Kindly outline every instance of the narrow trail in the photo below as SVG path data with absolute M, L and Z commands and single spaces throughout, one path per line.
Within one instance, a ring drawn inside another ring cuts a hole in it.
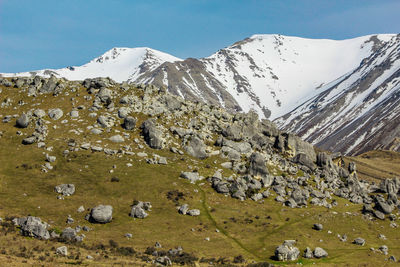
M 249 254 L 253 256 L 256 260 L 260 261 L 264 259 L 261 258 L 243 245 L 239 240 L 231 236 L 228 232 L 223 229 L 223 227 L 220 227 L 212 216 L 209 211 L 207 202 L 206 198 L 206 194 L 204 190 L 198 185 L 196 185 L 198 189 L 201 193 L 202 199 L 202 204 L 207 216 L 216 229 L 217 229 L 226 237 L 231 240 L 238 246 Z

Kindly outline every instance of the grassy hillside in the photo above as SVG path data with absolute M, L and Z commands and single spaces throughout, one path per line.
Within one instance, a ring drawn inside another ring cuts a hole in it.
M 249 199 L 242 201 L 216 193 L 205 179 L 194 184 L 179 177 L 181 172 L 196 169 L 204 177 L 211 176 L 227 160 L 216 155 L 203 160 L 196 159 L 186 154 L 182 155 L 171 153 L 168 147 L 161 150 L 151 149 L 145 144 L 138 128 L 131 132 L 123 145 L 130 145 L 135 155 L 121 154 L 112 155 L 86 150 L 72 151 L 64 157 L 62 152 L 69 148 L 68 143 L 73 139 L 78 142 L 84 141 L 116 149 L 120 147 L 107 139 L 122 129 L 117 123 L 111 132 L 97 136 L 90 134 L 87 126 L 94 124 L 97 118 L 89 118 L 87 109 L 79 110 L 79 119 L 70 119 L 65 113 L 80 105 L 87 105 L 85 89 L 81 87 L 73 94 L 56 96 L 40 95 L 34 98 L 18 93 L 17 89 L 2 86 L 1 99 L 11 98 L 13 105 L 0 109 L 0 117 L 11 114 L 18 114 L 32 108 L 48 109 L 58 107 L 63 109 L 65 115 L 62 119 L 48 123 L 49 131 L 45 149 L 32 145 L 22 145 L 20 141 L 34 131 L 33 124 L 23 130 L 15 127 L 15 118 L 8 123 L 0 123 L 0 217 L 4 218 L 0 231 L 0 261 L 9 266 L 32 265 L 59 266 L 72 264 L 94 266 L 125 265 L 150 265 L 153 257 L 144 252 L 158 241 L 165 251 L 180 246 L 189 254 L 180 260 L 199 266 L 208 266 L 211 261 L 216 265 L 246 265 L 258 262 L 267 262 L 275 264 L 298 264 L 324 266 L 391 266 L 387 255 L 369 250 L 386 244 L 389 248 L 389 254 L 400 258 L 400 236 L 397 229 L 390 227 L 390 221 L 370 220 L 361 215 L 362 205 L 355 205 L 344 199 L 333 196 L 339 204 L 331 209 L 310 205 L 303 208 L 291 209 L 275 201 L 276 194 L 272 192 L 268 198 L 257 202 Z M 69 257 L 55 255 L 55 248 L 66 244 L 55 240 L 44 241 L 21 236 L 10 221 L 12 217 L 34 215 L 48 222 L 57 233 L 70 226 L 89 226 L 93 231 L 83 233 L 87 236 L 82 243 L 68 243 Z M 360 177 L 384 178 L 399 172 L 396 164 L 400 158 L 397 154 L 372 152 L 349 160 L 357 162 Z M 293 263 L 278 263 L 273 257 L 275 248 L 287 239 L 295 239 L 301 252 L 307 247 L 322 247 L 329 253 L 329 257 L 322 259 L 300 259 Z M 89 209 L 99 204 L 112 205 L 114 210 L 112 222 L 107 224 L 92 224 L 84 219 Z M 135 200 L 151 202 L 153 207 L 146 219 L 134 219 L 129 216 L 130 207 Z M 64 183 L 73 183 L 76 188 L 75 194 L 58 200 L 53 186 Z M 146 152 L 150 157 L 154 153 L 167 158 L 168 165 L 147 164 L 144 157 L 138 157 L 137 152 Z M 180 215 L 176 205 L 184 203 L 200 210 L 202 215 L 196 217 Z M 52 170 L 42 172 L 46 152 L 57 157 Z M 366 241 L 366 246 L 358 246 L 351 243 L 355 238 L 362 236 Z M 321 231 L 312 230 L 313 223 L 322 223 L 325 228 Z M 341 242 L 337 235 L 348 235 L 348 242 Z M 147 117 L 143 115 L 135 114 L 139 119 L 138 126 Z M 223 176 L 232 175 L 231 170 L 223 169 Z M 65 223 L 69 214 L 74 220 L 73 224 Z M 78 213 L 77 209 L 83 204 L 86 212 Z M 173 201 L 179 191 L 183 197 Z M 246 260 L 239 264 L 239 254 Z M 129 239 L 125 237 L 126 232 L 134 236 Z M 385 235 L 387 240 L 380 239 L 379 234 Z M 271 172 L 276 171 L 274 166 L 269 166 Z M 132 140 L 139 138 L 139 145 Z M 85 259 L 90 254 L 93 260 Z M 73 128 L 80 134 L 73 134 Z M 119 181 L 111 181 L 116 176 Z M 62 124 L 63 119 L 69 120 Z

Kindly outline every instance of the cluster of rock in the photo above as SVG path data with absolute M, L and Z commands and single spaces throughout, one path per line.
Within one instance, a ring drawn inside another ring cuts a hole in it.
M 132 205 L 132 208 L 130 214 L 131 217 L 136 218 L 143 219 L 147 217 L 148 215 L 149 214 L 145 211 L 151 211 L 152 206 L 150 202 L 135 201 L 134 205 Z
M 275 251 L 275 258 L 279 261 L 293 261 L 298 259 L 300 255 L 300 251 L 296 246 L 295 248 L 296 241 L 294 240 L 285 240 L 282 245 L 278 246 Z M 316 259 L 327 257 L 328 253 L 323 249 L 319 247 L 315 247 L 314 251 L 307 247 L 304 252 L 303 257 L 306 258 L 318 258 Z
M 65 196 L 70 196 L 74 194 L 75 192 L 75 185 L 73 184 L 61 184 L 56 186 L 55 185 L 54 191 L 59 194 L 60 194 L 59 198 L 61 198 Z
M 179 207 L 178 206 L 178 210 L 179 214 L 193 216 L 199 216 L 200 214 L 200 210 L 198 209 L 189 209 L 189 205 L 188 204 L 184 204 Z

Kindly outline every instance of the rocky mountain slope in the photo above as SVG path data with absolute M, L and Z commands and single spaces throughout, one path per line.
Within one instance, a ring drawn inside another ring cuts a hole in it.
M 399 123 L 400 119 L 400 36 L 395 36 L 390 41 L 379 44 L 373 53 L 362 61 L 358 67 L 337 81 L 330 84 L 320 93 L 286 115 L 276 120 L 279 126 L 286 130 L 294 132 L 310 142 L 323 149 L 342 152 L 349 155 L 359 154 L 370 150 L 381 149 L 400 151 L 400 145 L 399 141 L 400 133 Z
M 197 101 L 223 107 L 233 112 L 255 110 L 261 118 L 275 119 L 279 127 L 295 133 L 323 149 L 354 155 L 373 149 L 390 149 L 399 152 L 400 146 L 399 142 L 397 92 L 398 86 L 398 50 L 400 40 L 397 35 L 386 34 L 365 36 L 341 41 L 308 39 L 278 35 L 255 35 L 218 51 L 209 57 L 198 59 L 190 58 L 183 60 L 149 48 L 114 48 L 103 55 L 80 67 L 72 67 L 56 70 L 44 70 L 27 73 L 1 74 L 6 77 L 34 75 L 64 77 L 71 80 L 80 80 L 97 77 L 110 77 L 116 81 L 138 84 L 150 84 L 167 88 L 169 92 L 188 100 Z
M 218 106 L 185 100 L 153 85 L 132 85 L 101 78 L 76 81 L 35 76 L 22 78 L 0 78 L 1 114 L 0 153 L 0 217 L 0 254 L 24 260 L 26 264 L 38 263 L 51 265 L 72 264 L 170 265 L 174 264 L 225 265 L 266 266 L 279 260 L 322 265 L 361 264 L 376 266 L 387 260 L 393 263 L 400 254 L 397 245 L 400 239 L 397 229 L 400 179 L 384 179 L 378 183 L 359 180 L 355 163 L 346 163 L 338 156 L 316 151 L 313 146 L 290 133 L 279 130 L 271 121 L 260 119 L 255 112 L 233 114 Z M 358 249 L 365 244 L 375 250 Z

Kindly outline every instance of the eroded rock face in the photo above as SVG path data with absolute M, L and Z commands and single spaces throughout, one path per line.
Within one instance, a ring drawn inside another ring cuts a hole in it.
M 46 222 L 42 222 L 40 218 L 31 216 L 26 217 L 18 218 L 17 218 L 13 220 L 14 224 L 20 227 L 22 235 L 27 236 L 28 236 L 40 239 L 44 239 L 46 240 L 50 238 L 50 235 L 48 230 L 47 230 L 49 226 Z
M 90 219 L 92 222 L 99 223 L 108 223 L 112 221 L 112 219 L 113 207 L 109 205 L 99 205 L 93 208 L 92 209 L 90 215 Z

